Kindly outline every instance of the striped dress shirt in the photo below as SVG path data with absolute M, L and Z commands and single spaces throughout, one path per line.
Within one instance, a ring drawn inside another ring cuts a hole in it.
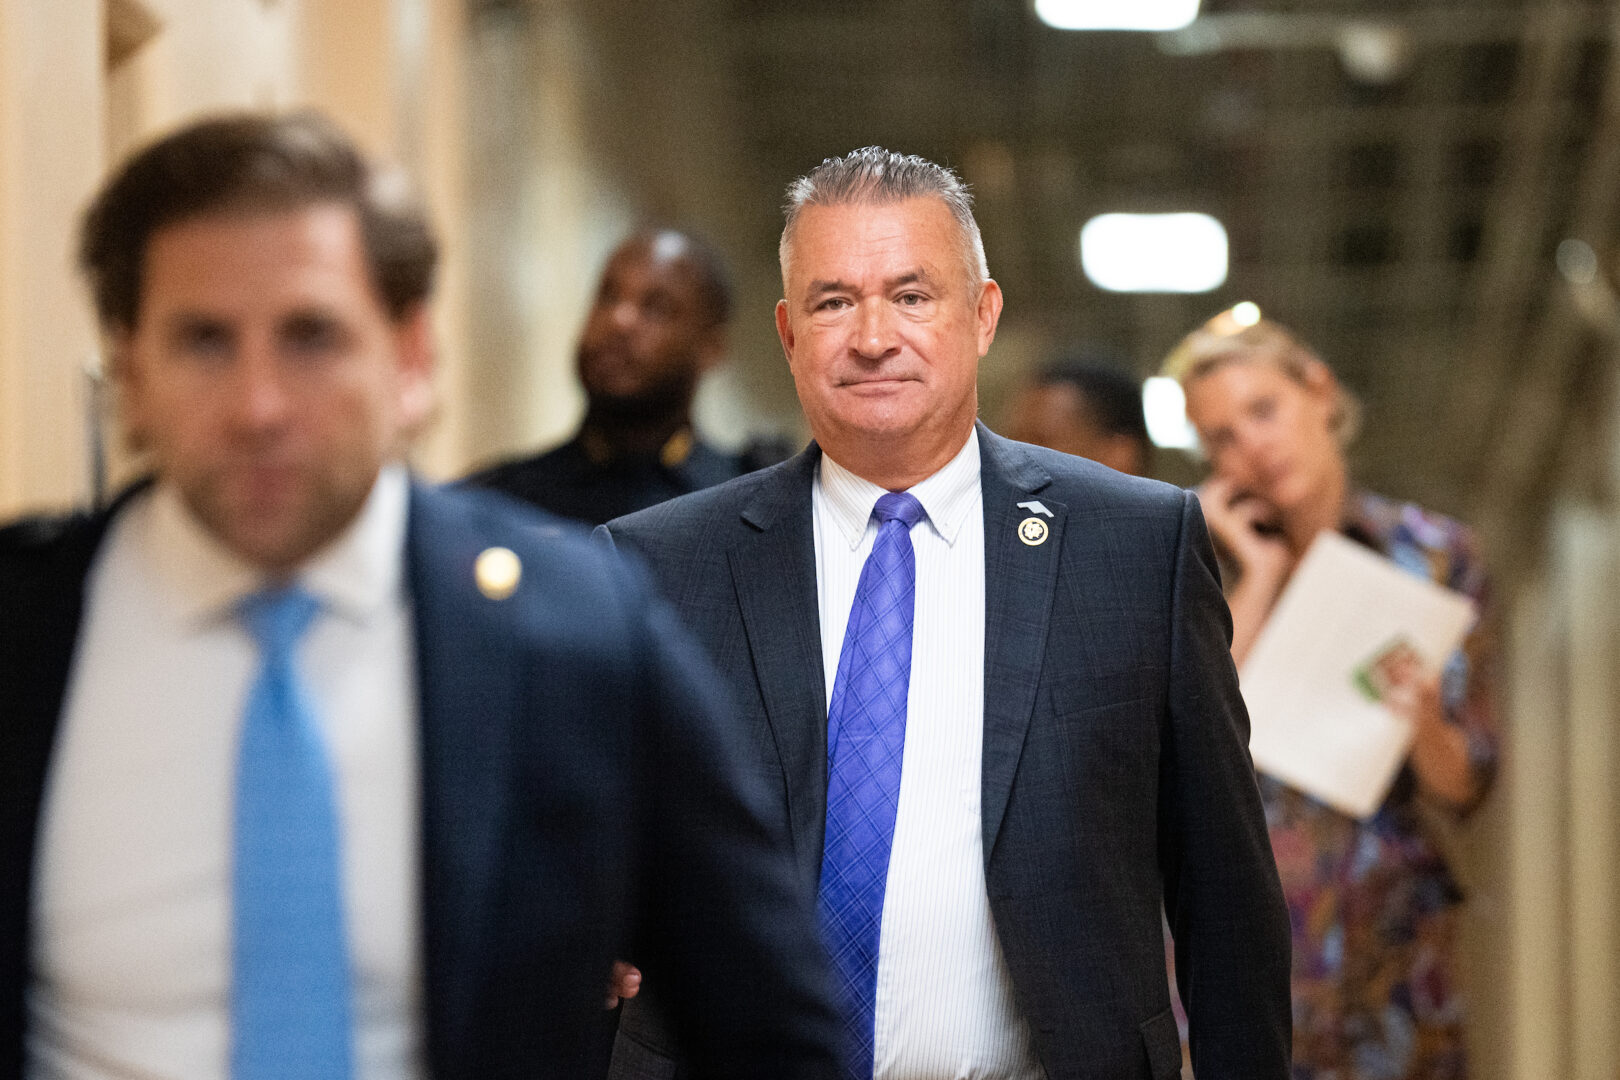
M 874 1080 L 1036 1080 L 1045 1076 L 1034 1054 L 1028 1024 L 1017 1008 L 1008 969 L 996 935 L 986 889 L 980 813 L 984 688 L 985 562 L 978 436 L 974 430 L 955 459 L 910 490 L 927 513 L 911 532 L 916 564 L 914 637 L 900 797 L 884 903 L 877 977 Z M 858 579 L 877 535 L 871 509 L 884 490 L 823 456 L 812 492 L 820 625 L 829 700 Z

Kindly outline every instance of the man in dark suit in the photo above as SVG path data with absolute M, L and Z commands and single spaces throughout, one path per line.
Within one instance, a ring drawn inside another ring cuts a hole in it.
M 432 405 L 428 302 L 436 248 L 426 224 L 328 123 L 305 115 L 204 120 L 140 152 L 108 183 L 87 217 L 81 255 L 108 338 L 130 437 L 149 454 L 154 476 L 106 512 L 0 530 L 0 1076 L 271 1078 L 576 1076 L 615 956 L 633 953 L 671 992 L 703 1075 L 826 1076 L 833 1030 L 809 902 L 729 741 L 712 671 L 635 574 L 565 527 L 484 493 L 435 490 L 411 479 L 399 456 Z
M 966 192 L 952 172 L 924 160 L 870 148 L 828 161 L 791 187 L 781 249 L 785 297 L 777 307 L 778 330 L 816 443 L 784 464 L 610 523 L 600 534 L 640 557 L 718 662 L 752 725 L 751 755 L 789 829 L 801 874 L 818 892 L 822 932 L 838 973 L 846 1076 L 1167 1080 L 1180 1074 L 1180 1049 L 1164 976 L 1160 905 L 1172 926 L 1199 1080 L 1284 1080 L 1289 1064 L 1288 928 L 1247 749 L 1247 722 L 1228 648 L 1230 625 L 1199 506 L 1190 493 L 996 436 L 976 422 L 976 366 L 991 344 L 1003 299 L 988 273 Z M 619 1076 L 658 1076 L 678 1042 L 656 1029 L 659 982 L 653 976 L 621 1024 Z

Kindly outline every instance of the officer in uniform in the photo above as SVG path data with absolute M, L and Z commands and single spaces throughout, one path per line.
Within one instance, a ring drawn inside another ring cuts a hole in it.
M 718 253 L 698 239 L 670 229 L 637 232 L 618 247 L 608 261 L 578 344 L 577 370 L 588 399 L 587 414 L 574 439 L 550 451 L 497 464 L 468 478 L 471 484 L 495 489 L 556 514 L 596 524 L 727 480 L 787 456 L 765 445 L 734 456 L 703 443 L 692 431 L 691 404 L 700 378 L 724 357 L 732 302 L 730 282 Z

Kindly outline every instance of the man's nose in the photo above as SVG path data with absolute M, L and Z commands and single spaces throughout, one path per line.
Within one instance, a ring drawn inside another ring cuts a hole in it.
M 610 305 L 608 314 L 610 323 L 614 329 L 622 333 L 628 333 L 633 329 L 639 317 L 639 304 L 630 299 L 623 299 Z
M 856 352 L 865 359 L 877 360 L 896 350 L 895 329 L 893 317 L 888 304 L 880 298 L 862 303 L 858 309 L 856 333 Z
M 234 381 L 235 413 L 244 428 L 260 430 L 277 426 L 290 414 L 292 400 L 286 372 L 271 348 L 264 345 L 248 345 L 237 359 L 237 376 Z

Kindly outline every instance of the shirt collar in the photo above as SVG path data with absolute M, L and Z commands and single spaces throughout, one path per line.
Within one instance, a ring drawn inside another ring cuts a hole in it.
M 324 608 L 353 621 L 365 622 L 403 591 L 404 550 L 410 481 L 403 465 L 385 465 L 355 520 L 333 541 L 314 555 L 294 576 L 298 583 L 321 601 Z M 137 541 L 186 623 L 203 622 L 225 615 L 245 597 L 268 584 L 267 574 L 227 549 L 196 520 L 171 483 L 158 482 Z
M 975 427 L 956 456 L 940 469 L 908 490 L 922 505 L 929 523 L 937 534 L 949 545 L 954 545 L 967 515 L 974 507 L 979 488 L 980 470 L 979 444 Z M 851 551 L 859 547 L 877 499 L 887 490 L 851 472 L 823 452 L 817 478 L 833 519 Z

